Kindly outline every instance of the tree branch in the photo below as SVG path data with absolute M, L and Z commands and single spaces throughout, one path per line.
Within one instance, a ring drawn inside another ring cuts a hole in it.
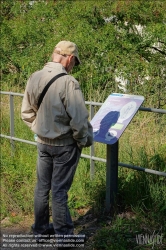
M 166 55 L 166 52 L 163 51 L 153 46 L 151 47 L 149 47 L 159 52 L 164 55 Z

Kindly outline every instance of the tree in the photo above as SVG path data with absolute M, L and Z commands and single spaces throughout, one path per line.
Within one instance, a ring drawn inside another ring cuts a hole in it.
M 77 70 L 73 70 L 73 74 L 80 82 L 86 100 L 99 101 L 104 101 L 107 96 L 112 92 L 122 92 L 117 81 L 118 78 L 126 80 L 128 83 L 126 87 L 128 93 L 135 94 L 144 95 L 147 104 L 158 108 L 166 107 L 166 91 L 165 84 L 166 76 L 165 71 L 166 49 L 165 15 L 166 1 L 133 1 L 129 0 L 123 1 L 106 1 L 108 0 L 96 1 L 61 0 L 53 1 L 17 1 L 11 0 L 1 2 L 2 24 L 1 28 L 2 82 L 5 90 L 12 90 L 16 85 L 20 91 L 24 89 L 27 79 L 31 73 L 40 68 L 48 61 L 55 44 L 62 40 L 70 40 L 75 42 L 79 48 L 82 64 Z

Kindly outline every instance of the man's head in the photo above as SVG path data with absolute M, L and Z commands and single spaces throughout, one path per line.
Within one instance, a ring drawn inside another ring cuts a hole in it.
M 68 41 L 61 41 L 55 46 L 52 57 L 53 61 L 59 62 L 66 68 L 67 72 L 70 72 L 73 67 L 79 65 L 81 63 L 79 58 L 77 45 L 72 42 Z

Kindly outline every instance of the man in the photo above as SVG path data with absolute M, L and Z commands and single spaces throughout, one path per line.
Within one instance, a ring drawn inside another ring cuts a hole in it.
M 22 104 L 21 113 L 23 120 L 37 136 L 38 159 L 37 164 L 37 182 L 35 190 L 34 203 L 34 209 L 35 221 L 33 227 L 33 231 L 35 235 L 43 234 L 47 234 L 49 227 L 49 192 L 52 191 L 52 215 L 54 231 L 56 235 L 70 235 L 74 234 L 73 224 L 67 204 L 67 193 L 71 186 L 81 153 L 82 148 L 92 145 L 93 137 L 92 128 L 88 120 L 88 112 L 86 108 L 84 100 L 79 84 L 74 77 L 68 74 L 74 66 L 80 64 L 77 45 L 69 41 L 61 41 L 55 46 L 52 56 L 52 62 L 48 62 L 43 69 L 32 74 L 27 83 Z M 50 86 L 43 99 L 38 109 L 38 100 L 44 88 L 53 77 L 60 73 L 66 73 L 66 75 L 60 77 Z

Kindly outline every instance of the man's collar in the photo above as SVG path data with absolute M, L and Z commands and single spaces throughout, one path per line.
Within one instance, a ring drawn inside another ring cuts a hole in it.
M 59 69 L 59 70 L 64 72 L 67 73 L 66 69 L 64 67 L 61 63 L 55 62 L 47 62 L 44 67 L 52 68 L 55 69 Z

